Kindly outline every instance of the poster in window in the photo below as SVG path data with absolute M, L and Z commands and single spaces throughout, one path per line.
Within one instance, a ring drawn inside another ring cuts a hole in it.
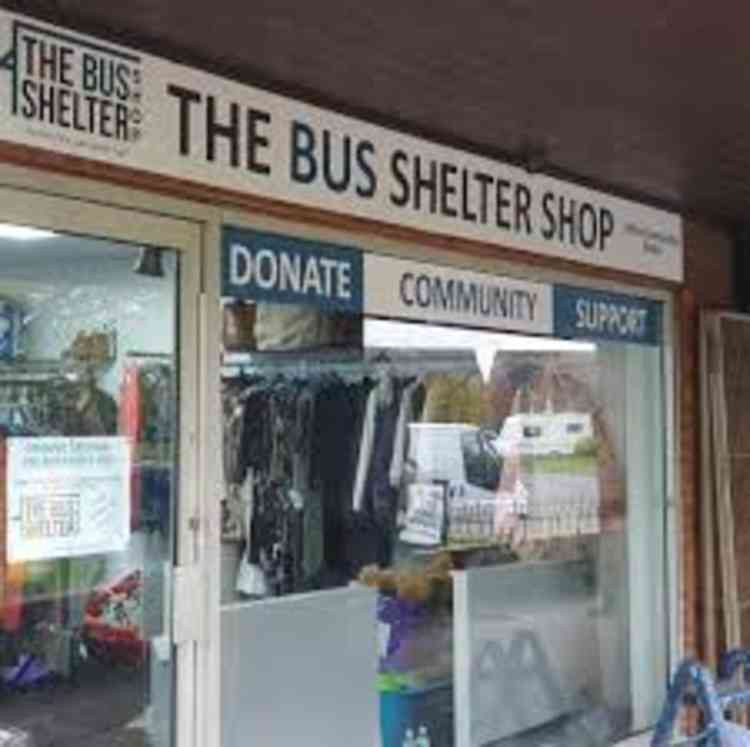
M 43 438 L 12 438 L 8 440 L 7 510 L 7 560 L 12 563 L 122 552 L 126 549 L 130 531 L 130 450 L 128 440 L 120 437 L 88 437 L 84 438 L 47 437 Z

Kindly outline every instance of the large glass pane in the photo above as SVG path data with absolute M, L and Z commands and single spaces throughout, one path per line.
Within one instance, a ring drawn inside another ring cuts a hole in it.
M 588 746 L 609 744 L 654 723 L 666 674 L 664 562 L 664 425 L 662 351 L 659 346 L 555 339 L 377 318 L 345 317 L 321 306 L 225 297 L 222 378 L 225 435 L 222 647 L 224 747 L 240 746 L 245 734 L 269 744 L 330 743 L 333 724 L 342 743 L 385 747 Z M 281 281 L 268 249 L 266 268 L 259 250 L 248 273 Z M 275 239 L 257 243 L 265 250 Z
M 38 747 L 138 745 L 170 746 L 172 713 L 172 653 L 168 609 L 176 476 L 177 436 L 176 384 L 178 259 L 174 253 L 4 224 L 0 228 L 0 512 L 3 522 L 0 569 L 0 743 Z

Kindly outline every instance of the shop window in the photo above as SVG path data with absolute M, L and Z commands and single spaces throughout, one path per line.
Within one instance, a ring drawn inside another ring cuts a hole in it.
M 172 744 L 172 651 L 169 620 L 164 617 L 171 563 L 177 441 L 177 297 L 178 259 L 176 253 L 4 224 L 0 232 L 0 507 L 2 562 L 0 566 L 0 743 L 70 747 L 86 743 L 168 746 Z
M 270 685 L 257 669 L 274 670 L 274 683 L 295 680 L 295 695 L 283 702 L 318 744 L 378 742 L 382 747 L 570 744 L 607 743 L 653 724 L 663 690 L 665 658 L 663 564 L 663 445 L 661 348 L 604 341 L 567 340 L 368 316 L 280 298 L 244 297 L 225 290 L 222 388 L 225 436 L 223 648 L 226 747 L 238 746 L 246 733 L 273 735 L 274 743 L 293 745 L 296 725 L 265 706 Z M 263 249 L 290 253 L 293 240 L 258 234 Z M 332 702 L 346 704 L 348 722 L 321 711 L 320 691 Z M 300 257 L 333 250 L 302 241 Z M 655 572 L 647 582 L 638 568 L 645 557 Z M 330 661 L 346 670 L 346 680 L 330 669 Z M 240 670 L 240 660 L 256 660 L 256 666 Z

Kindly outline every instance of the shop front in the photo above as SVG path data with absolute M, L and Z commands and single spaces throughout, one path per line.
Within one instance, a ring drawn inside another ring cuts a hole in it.
M 0 33 L 7 48 L 0 125 L 0 391 L 2 534 L 0 664 L 0 743 L 24 745 L 284 746 L 455 747 L 611 744 L 653 726 L 679 646 L 674 294 L 682 280 L 682 225 L 678 216 L 354 120 L 66 30 L 3 12 Z
M 649 728 L 657 716 L 668 668 L 666 388 L 668 295 L 564 281 L 544 271 L 501 274 L 467 269 L 465 260 L 435 254 L 428 263 L 417 247 L 339 243 L 239 216 L 223 232 L 221 256 L 223 461 L 222 590 L 222 725 L 225 744 L 239 744 L 248 733 L 269 744 L 487 745 L 604 744 Z M 243 666 L 249 641 L 261 641 L 254 666 Z M 295 711 L 280 719 L 276 704 L 282 692 Z

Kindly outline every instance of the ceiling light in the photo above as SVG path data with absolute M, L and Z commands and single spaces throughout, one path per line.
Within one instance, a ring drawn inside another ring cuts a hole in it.
M 56 237 L 55 233 L 47 230 L 43 230 L 30 227 L 4 223 L 0 223 L 0 239 L 6 239 L 24 241 L 50 239 Z
M 162 257 L 162 250 L 154 247 L 141 247 L 139 256 L 133 269 L 135 273 L 143 276 L 160 278 L 164 277 L 164 273 Z

